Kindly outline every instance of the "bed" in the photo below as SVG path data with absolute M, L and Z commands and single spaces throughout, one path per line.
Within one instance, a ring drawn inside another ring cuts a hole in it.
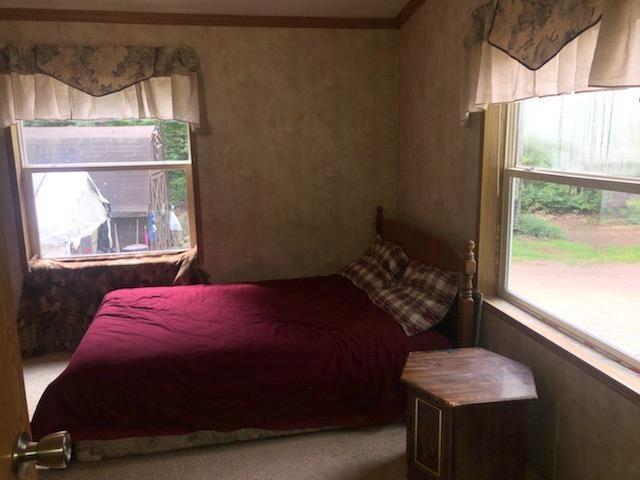
M 470 345 L 473 319 L 472 280 L 476 269 L 471 242 L 463 255 L 431 236 L 396 221 L 384 219 L 380 208 L 375 226 L 382 237 L 401 246 L 410 257 L 432 266 L 460 273 L 458 299 L 441 326 L 410 338 L 389 316 L 370 301 L 367 294 L 339 275 L 298 279 L 224 285 L 205 285 L 143 288 L 119 290 L 107 294 L 90 327 L 72 357 L 66 370 L 46 389 L 31 422 L 35 439 L 58 430 L 70 430 L 78 459 L 89 460 L 332 428 L 352 428 L 400 420 L 404 409 L 404 392 L 398 380 L 409 352 Z

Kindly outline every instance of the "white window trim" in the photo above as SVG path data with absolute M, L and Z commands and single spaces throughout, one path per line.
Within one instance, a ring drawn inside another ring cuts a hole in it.
M 584 173 L 568 173 L 536 168 L 515 167 L 518 111 L 518 104 L 503 104 L 489 107 L 485 115 L 485 130 L 483 158 L 481 204 L 479 268 L 479 288 L 489 295 L 495 295 L 563 333 L 581 342 L 592 349 L 635 371 L 640 371 L 640 361 L 631 356 L 522 298 L 506 288 L 508 277 L 507 253 L 510 249 L 511 236 L 503 233 L 512 231 L 512 213 L 511 190 L 514 178 L 519 178 L 623 192 L 635 194 L 640 194 L 640 180 L 626 177 L 615 177 Z
M 23 231 L 26 261 L 36 258 L 40 258 L 40 246 L 38 231 L 37 215 L 33 195 L 26 192 L 33 192 L 32 174 L 40 173 L 59 172 L 131 170 L 146 170 L 151 168 L 155 170 L 183 170 L 185 174 L 189 219 L 190 248 L 195 248 L 198 243 L 198 223 L 197 219 L 198 201 L 196 194 L 194 167 L 194 139 L 190 127 L 188 131 L 189 139 L 188 143 L 189 155 L 189 160 L 175 161 L 120 163 L 116 162 L 106 163 L 85 163 L 67 164 L 31 165 L 23 160 L 23 154 L 25 147 L 21 124 L 14 124 L 7 129 L 14 166 L 21 220 Z M 65 257 L 55 257 L 48 260 L 65 261 L 102 261 L 159 256 L 184 252 L 188 250 L 184 248 L 132 253 L 123 252 L 103 254 L 94 254 Z

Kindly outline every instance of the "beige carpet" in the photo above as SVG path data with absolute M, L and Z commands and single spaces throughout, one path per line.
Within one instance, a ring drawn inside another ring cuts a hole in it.
M 354 431 L 326 432 L 198 449 L 159 455 L 135 457 L 91 463 L 76 463 L 66 472 L 42 472 L 39 477 L 46 479 L 82 480 L 185 479 L 249 480 L 267 479 L 324 480 L 398 480 L 407 478 L 404 457 L 404 429 L 401 424 L 384 427 Z
M 32 417 L 38 402 L 47 387 L 66 367 L 71 356 L 71 353 L 55 353 L 43 356 L 27 359 L 23 361 L 23 371 L 29 416 Z
M 394 424 L 388 426 L 355 430 L 333 431 L 256 441 L 163 454 L 124 458 L 93 463 L 74 463 L 67 471 L 40 471 L 40 479 L 65 480 L 138 480 L 144 479 L 165 480 L 185 479 L 192 480 L 377 480 L 406 480 L 405 451 L 405 430 L 403 425 Z M 45 388 L 65 367 L 69 357 L 65 354 L 56 354 L 26 361 L 24 365 L 24 373 L 29 407 L 31 414 Z M 531 474 L 527 480 L 537 480 Z

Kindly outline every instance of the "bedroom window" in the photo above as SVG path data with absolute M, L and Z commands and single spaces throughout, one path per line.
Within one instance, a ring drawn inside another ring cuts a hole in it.
M 502 297 L 628 365 L 640 366 L 640 323 L 637 288 L 640 278 L 640 89 L 610 90 L 527 100 L 501 108 L 504 121 L 504 167 L 501 171 L 502 195 L 499 265 L 498 291 Z
M 155 120 L 55 121 L 23 121 L 13 129 L 14 151 L 20 195 L 23 206 L 23 221 L 27 226 L 26 231 L 28 256 L 59 259 L 175 251 L 184 250 L 196 245 L 189 126 L 184 122 Z

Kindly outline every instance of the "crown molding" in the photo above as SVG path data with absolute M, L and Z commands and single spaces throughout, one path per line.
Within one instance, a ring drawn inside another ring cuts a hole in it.
M 427 0 L 410 0 L 395 18 L 396 28 L 401 28 Z
M 349 29 L 399 29 L 426 0 L 410 0 L 397 16 L 393 18 L 357 18 L 323 17 L 265 16 L 217 15 L 209 14 L 161 13 L 87 10 L 8 8 L 0 8 L 0 20 L 17 21 L 75 22 L 98 23 L 108 23 L 154 25 L 214 26 L 295 28 L 326 28 Z
M 25 21 L 74 22 L 131 24 L 154 25 L 211 26 L 264 27 L 317 28 L 396 29 L 395 19 L 377 18 L 304 17 L 272 16 L 251 16 L 200 14 L 136 12 L 87 10 L 44 9 L 0 8 L 0 20 Z

